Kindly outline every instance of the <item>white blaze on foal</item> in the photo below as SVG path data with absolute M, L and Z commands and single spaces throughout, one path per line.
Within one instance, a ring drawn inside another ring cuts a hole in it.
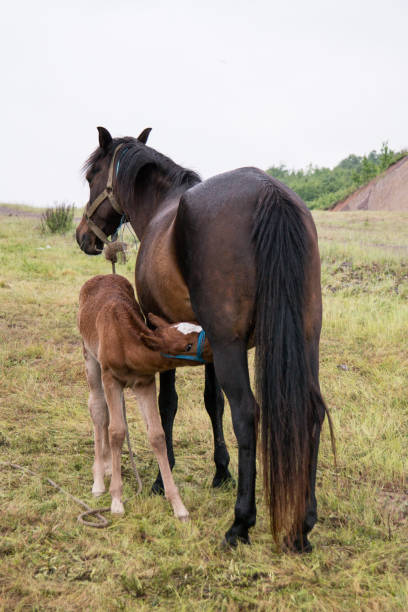
M 182 322 L 172 326 L 174 327 L 183 334 L 186 335 L 192 333 L 198 333 L 198 334 L 202 332 L 202 327 L 198 325 L 192 324 L 193 323 Z

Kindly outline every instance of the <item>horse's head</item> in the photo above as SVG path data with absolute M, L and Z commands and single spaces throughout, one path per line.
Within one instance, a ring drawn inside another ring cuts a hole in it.
M 98 127 L 99 137 L 99 146 L 85 163 L 86 179 L 89 185 L 90 193 L 89 201 L 86 205 L 84 214 L 76 230 L 76 238 L 81 250 L 90 255 L 96 255 L 101 253 L 104 243 L 108 242 L 108 236 L 114 234 L 120 224 L 123 213 L 121 206 L 114 192 L 115 166 L 118 162 L 119 150 L 126 145 L 126 139 L 113 139 L 108 130 L 102 127 Z M 145 144 L 152 128 L 147 128 L 138 136 L 138 141 Z
M 188 323 L 184 323 L 170 324 L 161 318 L 150 313 L 148 316 L 150 323 L 156 327 L 154 331 L 149 329 L 141 334 L 143 342 L 152 350 L 172 355 L 178 355 L 193 356 L 197 354 L 198 342 L 200 334 L 203 330 L 199 325 Z M 205 360 L 210 360 L 212 356 L 211 349 L 207 338 L 201 348 L 201 352 Z

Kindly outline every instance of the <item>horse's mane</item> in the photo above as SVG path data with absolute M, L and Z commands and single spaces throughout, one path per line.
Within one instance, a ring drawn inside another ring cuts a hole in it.
M 131 137 L 113 138 L 107 153 L 112 155 L 117 146 L 121 144 L 125 145 L 118 153 L 117 158 L 120 166 L 116 168 L 117 174 L 116 179 L 122 197 L 126 199 L 133 196 L 135 187 L 135 179 L 141 169 L 148 166 L 159 171 L 161 181 L 168 191 L 173 191 L 182 186 L 190 187 L 202 180 L 196 172 L 180 166 L 164 155 Z M 83 175 L 93 168 L 96 163 L 107 154 L 102 148 L 98 147 L 85 162 L 82 168 Z

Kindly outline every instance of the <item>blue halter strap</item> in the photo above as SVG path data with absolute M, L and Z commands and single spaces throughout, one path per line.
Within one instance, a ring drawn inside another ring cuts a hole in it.
M 177 359 L 182 359 L 192 361 L 196 361 L 202 363 L 206 363 L 202 355 L 202 351 L 205 340 L 206 335 L 204 330 L 202 330 L 199 335 L 197 345 L 197 350 L 196 355 L 173 355 L 162 353 L 160 354 L 166 358 Z

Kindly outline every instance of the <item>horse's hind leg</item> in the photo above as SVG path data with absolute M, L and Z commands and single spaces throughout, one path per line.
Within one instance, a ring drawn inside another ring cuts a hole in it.
M 286 547 L 294 552 L 304 553 L 311 552 L 313 547 L 309 541 L 308 536 L 317 521 L 317 503 L 315 494 L 316 476 L 321 427 L 325 416 L 325 405 L 321 395 L 318 377 L 318 371 L 319 367 L 318 358 L 318 341 L 308 350 L 310 361 L 313 384 L 310 393 L 310 401 L 313 403 L 317 418 L 313 430 L 313 449 L 310 463 L 309 474 L 309 492 L 306 501 L 305 515 L 302 526 L 302 532 L 291 538 L 286 538 L 285 543 Z
M 101 372 L 99 364 L 95 358 L 83 347 L 85 362 L 86 375 L 89 387 L 89 391 L 88 406 L 93 423 L 94 429 L 94 453 L 93 476 L 94 480 L 92 490 L 93 495 L 98 496 L 105 492 L 104 476 L 105 472 L 105 464 L 110 458 L 110 448 L 107 433 L 109 421 L 108 409 L 105 398 L 101 378 Z
M 204 399 L 207 412 L 211 420 L 214 439 L 214 460 L 216 467 L 216 472 L 211 486 L 218 487 L 227 482 L 233 482 L 233 479 L 228 469 L 230 458 L 224 439 L 223 426 L 224 400 L 221 389 L 217 380 L 213 364 L 206 364 L 205 369 L 205 382 Z
M 164 486 L 165 497 L 169 500 L 173 508 L 175 516 L 181 520 L 187 520 L 188 513 L 181 499 L 173 478 L 168 459 L 165 434 L 161 424 L 157 408 L 155 379 L 149 385 L 136 385 L 133 389 L 137 399 L 139 407 L 145 420 L 147 427 L 148 438 L 158 462 Z
M 173 469 L 175 462 L 173 447 L 173 425 L 178 406 L 178 396 L 175 388 L 176 370 L 169 370 L 160 374 L 160 378 L 159 407 L 161 422 L 164 430 L 166 442 L 168 460 L 171 469 Z M 164 494 L 164 487 L 160 469 L 151 489 L 152 493 L 159 494 Z
M 235 546 L 238 540 L 249 543 L 248 529 L 255 524 L 256 518 L 255 491 L 256 465 L 256 432 L 257 406 L 250 387 L 246 343 L 237 340 L 226 345 L 213 345 L 215 371 L 218 379 L 230 403 L 233 427 L 238 443 L 238 489 L 235 510 L 235 520 L 225 536 L 226 540 L 230 545 Z

